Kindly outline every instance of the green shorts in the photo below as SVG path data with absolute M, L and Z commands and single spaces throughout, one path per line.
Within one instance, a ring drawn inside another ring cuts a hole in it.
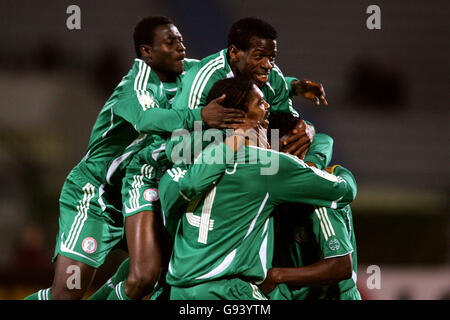
M 362 300 L 360 293 L 357 288 L 356 286 L 344 292 L 341 292 L 340 295 L 340 300 Z
M 105 191 L 105 186 L 87 178 L 76 166 L 70 173 L 65 182 L 62 189 L 59 201 L 60 205 L 59 228 L 53 260 L 54 261 L 59 254 L 71 259 L 84 263 L 93 267 L 97 268 L 103 264 L 107 255 L 123 240 L 123 218 L 120 210 L 114 207 L 106 197 L 112 195 L 114 192 Z
M 122 199 L 123 203 L 122 210 L 124 218 L 128 217 L 143 211 L 152 211 L 160 213 L 160 205 L 158 189 L 158 184 L 163 172 L 167 169 L 169 165 L 168 161 L 160 160 L 157 161 L 149 158 L 142 153 L 138 153 L 133 158 L 131 162 L 127 165 L 125 177 L 123 178 L 122 187 Z
M 176 232 L 182 213 L 186 212 L 186 208 L 187 204 L 186 200 L 179 197 L 179 188 L 177 180 L 176 182 L 176 177 L 182 177 L 185 171 L 179 167 L 173 167 L 175 168 L 168 169 L 161 179 L 159 183 L 159 190 L 162 197 L 162 210 L 161 214 L 165 228 L 171 237 L 173 239 L 174 239 Z M 177 199 L 177 201 L 168 201 L 168 199 Z
M 271 291 L 268 295 L 269 299 L 272 300 L 293 300 L 292 294 L 290 290 L 286 284 L 280 284 L 276 286 L 274 290 Z
M 171 286 L 170 300 L 267 300 L 267 298 L 259 289 L 256 285 L 238 278 L 231 278 L 205 282 L 200 284 L 189 287 L 181 287 Z

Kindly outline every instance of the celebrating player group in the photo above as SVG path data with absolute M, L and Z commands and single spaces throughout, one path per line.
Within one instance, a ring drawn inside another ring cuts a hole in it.
M 188 59 L 182 35 L 170 17 L 152 16 L 140 20 L 134 28 L 135 61 L 99 113 L 91 134 L 86 153 L 66 178 L 60 197 L 59 227 L 53 259 L 55 270 L 52 286 L 27 296 L 28 300 L 79 300 L 85 298 L 96 300 L 137 300 L 141 299 L 202 300 L 299 300 L 308 299 L 361 300 L 357 285 L 357 259 L 355 235 L 350 204 L 356 196 L 356 182 L 351 172 L 340 165 L 331 165 L 334 140 L 300 116 L 292 104 L 292 96 L 300 96 L 317 104 L 328 105 L 322 84 L 285 75 L 275 63 L 277 54 L 277 31 L 267 22 L 257 18 L 246 18 L 236 21 L 229 30 L 226 48 L 201 60 Z M 97 271 L 111 251 L 119 248 L 128 252 L 128 256 L 109 280 L 90 297 L 85 297 Z M 80 286 L 67 286 L 70 275 L 66 270 L 74 266 L 79 268 Z

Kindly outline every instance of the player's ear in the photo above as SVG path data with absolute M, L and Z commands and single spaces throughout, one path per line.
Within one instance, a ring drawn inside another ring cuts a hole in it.
M 141 44 L 143 45 L 140 45 L 140 50 L 142 59 L 143 58 L 152 58 L 152 50 L 151 46 L 145 44 Z
M 240 50 L 234 45 L 230 45 L 228 51 L 229 51 L 229 55 L 231 60 L 237 60 L 239 58 L 240 54 Z

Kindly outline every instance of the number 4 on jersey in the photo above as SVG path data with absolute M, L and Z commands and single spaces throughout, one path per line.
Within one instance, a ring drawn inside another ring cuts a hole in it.
M 200 216 L 194 215 L 194 211 L 202 197 L 192 201 L 188 206 L 186 216 L 188 223 L 193 226 L 199 228 L 198 242 L 206 245 L 208 236 L 208 231 L 213 230 L 214 224 L 214 220 L 211 219 L 211 213 L 212 207 L 216 193 L 216 186 L 206 194 L 201 215 Z

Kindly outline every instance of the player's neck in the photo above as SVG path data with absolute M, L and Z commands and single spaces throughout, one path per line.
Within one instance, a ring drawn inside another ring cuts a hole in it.
M 152 69 L 157 75 L 161 82 L 176 82 L 176 79 L 177 75 L 175 74 L 164 72 L 159 71 L 153 68 Z

